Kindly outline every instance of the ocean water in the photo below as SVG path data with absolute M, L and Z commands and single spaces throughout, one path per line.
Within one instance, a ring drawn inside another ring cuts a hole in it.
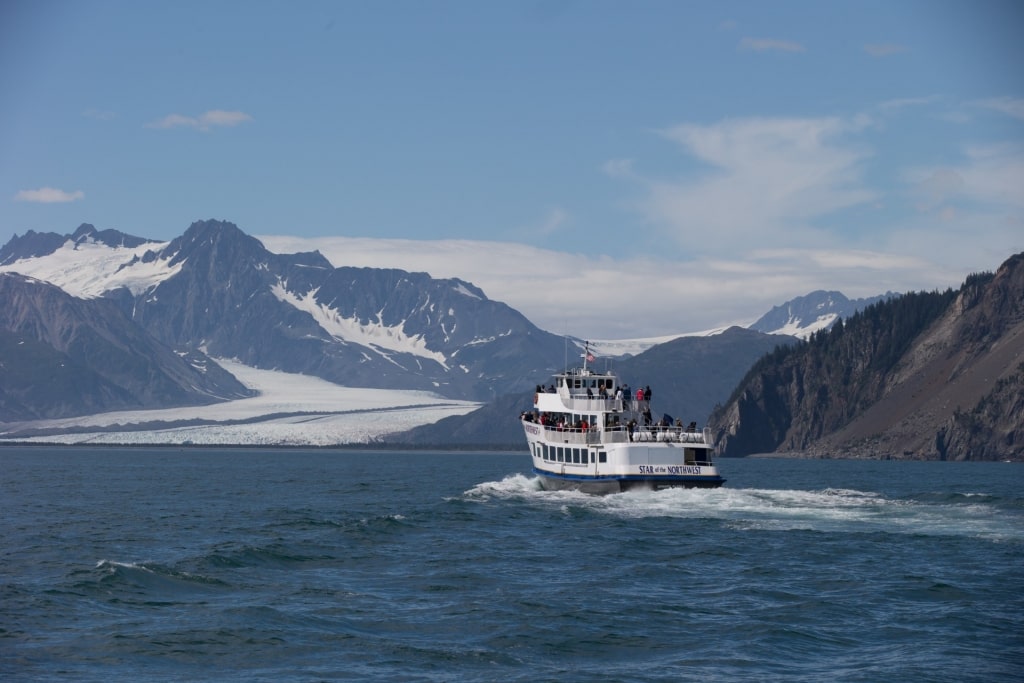
M 484 681 L 1024 681 L 1024 467 L 1016 464 L 773 460 L 725 460 L 718 463 L 728 482 L 722 489 L 637 492 L 601 497 L 540 490 L 523 453 L 406 453 L 300 450 L 5 448 L 0 450 L 0 676 L 2 680 Z

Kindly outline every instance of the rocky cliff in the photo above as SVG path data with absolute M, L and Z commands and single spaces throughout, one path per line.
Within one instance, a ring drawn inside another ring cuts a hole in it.
M 113 302 L 101 299 L 83 300 L 69 295 L 53 285 L 18 274 L 0 273 L 0 363 L 0 421 L 61 417 L 117 410 L 205 404 L 248 396 L 250 391 L 200 352 L 169 349 L 133 324 Z
M 1022 399 L 1024 351 L 1024 253 L 1006 260 L 996 273 L 971 276 L 958 291 L 909 294 L 874 305 L 795 348 L 782 349 L 764 358 L 753 368 L 728 401 L 711 418 L 720 453 L 729 457 L 761 452 L 794 452 L 817 457 L 877 457 L 939 459 L 1024 458 Z

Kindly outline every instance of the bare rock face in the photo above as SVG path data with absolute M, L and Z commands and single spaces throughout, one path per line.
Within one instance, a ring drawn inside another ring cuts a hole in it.
M 874 305 L 788 353 L 767 357 L 754 367 L 728 404 L 711 417 L 721 455 L 738 456 L 761 452 L 795 452 L 814 457 L 874 457 L 934 459 L 1024 459 L 1022 396 L 1024 384 L 1024 253 L 1008 259 L 995 274 L 972 275 L 958 292 L 911 294 Z
M 249 391 L 231 375 L 198 352 L 177 353 L 132 323 L 113 302 L 103 299 L 79 299 L 50 284 L 15 273 L 0 273 L 0 346 L 0 421 L 61 417 L 113 410 L 205 404 L 249 395 Z

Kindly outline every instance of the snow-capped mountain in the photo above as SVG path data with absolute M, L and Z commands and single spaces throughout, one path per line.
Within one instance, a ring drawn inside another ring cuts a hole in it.
M 534 385 L 536 374 L 557 367 L 563 356 L 563 339 L 540 330 L 508 305 L 488 299 L 484 292 L 468 282 L 391 269 L 335 267 L 319 253 L 275 254 L 231 223 L 209 220 L 194 223 L 182 236 L 168 243 L 157 243 L 84 225 L 71 236 L 30 234 L 13 240 L 0 251 L 1 271 L 17 272 L 54 284 L 75 297 L 112 299 L 136 325 L 167 346 L 238 360 L 252 367 L 312 375 L 347 386 L 424 390 L 459 399 L 477 400 Z
M 775 306 L 748 328 L 769 334 L 782 334 L 807 339 L 815 332 L 829 328 L 840 318 L 848 318 L 858 311 L 878 302 L 898 295 L 890 292 L 880 296 L 851 300 L 838 291 L 817 290 L 804 296 L 797 297 L 781 305 Z
M 153 241 L 84 224 L 71 235 L 30 232 L 0 247 L 0 380 L 0 422 L 118 410 L 193 405 L 248 395 L 247 389 L 210 358 L 230 359 L 237 366 L 323 379 L 344 387 L 429 392 L 440 400 L 479 401 L 530 389 L 579 353 L 585 343 L 541 331 L 510 306 L 491 300 L 472 283 L 394 269 L 336 267 L 319 253 L 275 254 L 231 223 L 211 220 L 194 223 L 183 235 L 169 242 Z M 816 292 L 773 309 L 750 328 L 761 332 L 807 336 L 877 299 L 851 301 L 837 292 Z M 638 355 L 680 337 L 705 337 L 719 345 L 720 329 L 651 339 L 590 341 L 590 351 L 607 361 Z

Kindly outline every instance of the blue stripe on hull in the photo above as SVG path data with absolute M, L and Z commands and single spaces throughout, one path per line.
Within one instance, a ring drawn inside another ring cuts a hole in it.
M 663 476 L 657 477 L 638 475 L 597 476 L 556 474 L 535 468 L 533 472 L 540 477 L 543 488 L 550 490 L 579 490 L 590 493 L 612 493 L 635 489 L 655 489 L 680 487 L 719 488 L 726 480 L 719 476 Z

